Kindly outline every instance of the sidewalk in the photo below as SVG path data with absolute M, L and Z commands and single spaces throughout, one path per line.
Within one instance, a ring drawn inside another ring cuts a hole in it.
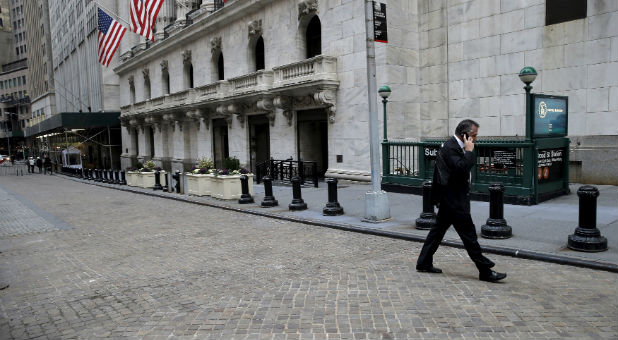
M 596 186 L 600 192 L 597 202 L 597 227 L 603 236 L 608 239 L 608 251 L 593 253 L 573 251 L 567 248 L 568 235 L 573 234 L 578 224 L 578 198 L 576 193 L 581 184 L 571 184 L 571 193 L 534 206 L 521 206 L 504 204 L 504 217 L 513 230 L 513 237 L 503 240 L 485 239 L 480 236 L 480 228 L 486 221 L 489 216 L 489 203 L 472 201 L 471 206 L 471 213 L 479 234 L 479 241 L 485 252 L 618 272 L 618 190 L 616 186 L 602 185 Z M 361 221 L 364 215 L 364 196 L 370 185 L 344 181 L 339 182 L 338 199 L 344 210 L 344 216 L 323 216 L 322 211 L 327 201 L 327 184 L 321 181 L 318 188 L 302 188 L 302 196 L 309 208 L 304 211 L 292 212 L 287 209 L 292 199 L 292 186 L 273 186 L 273 194 L 279 203 L 279 207 L 267 208 L 259 207 L 264 195 L 264 186 L 254 184 L 254 204 L 239 204 L 235 201 L 228 201 L 211 198 L 176 194 L 133 187 L 106 184 L 59 175 L 70 180 L 144 194 L 168 198 L 283 219 L 291 220 L 315 225 L 417 241 L 422 242 L 429 231 L 415 229 L 415 221 L 422 211 L 422 196 L 408 194 L 388 193 L 392 219 L 381 223 L 370 223 Z M 450 228 L 445 237 L 443 244 L 462 248 L 463 246 L 454 228 Z

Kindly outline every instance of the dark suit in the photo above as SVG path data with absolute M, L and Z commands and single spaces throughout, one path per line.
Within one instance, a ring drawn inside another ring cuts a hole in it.
M 455 137 L 452 137 L 444 143 L 437 156 L 432 188 L 432 200 L 440 205 L 436 220 L 436 225 L 432 227 L 425 241 L 417 262 L 417 266 L 426 267 L 433 265 L 433 256 L 436 251 L 449 227 L 453 225 L 462 240 L 464 246 L 470 257 L 474 262 L 480 273 L 487 273 L 495 264 L 483 255 L 478 241 L 475 227 L 470 214 L 470 201 L 469 188 L 470 170 L 475 164 L 475 157 L 473 152 L 464 151 L 459 145 Z

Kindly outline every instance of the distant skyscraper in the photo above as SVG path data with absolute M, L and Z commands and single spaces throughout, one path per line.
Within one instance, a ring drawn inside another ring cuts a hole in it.
M 35 124 L 56 113 L 56 109 L 53 72 L 51 60 L 52 56 L 50 23 L 48 3 L 48 0 L 40 0 L 38 1 L 28 1 L 24 2 L 24 13 L 26 30 L 28 33 L 26 44 L 27 48 L 29 77 L 28 87 L 31 103 L 32 118 L 30 119 L 31 124 Z
M 15 58 L 13 45 L 12 24 L 11 24 L 10 7 L 9 6 L 10 0 L 0 0 L 0 46 L 3 46 L 0 50 L 0 65 L 7 63 L 11 61 Z
M 109 67 L 102 66 L 99 62 L 99 48 L 97 24 L 97 1 L 66 0 L 64 1 L 49 1 L 49 7 L 50 23 L 54 80 L 57 112 L 100 111 L 119 111 L 119 89 L 118 76 L 112 71 L 118 62 L 118 52 L 111 60 Z M 118 11 L 118 0 L 102 0 L 98 2 L 111 16 Z

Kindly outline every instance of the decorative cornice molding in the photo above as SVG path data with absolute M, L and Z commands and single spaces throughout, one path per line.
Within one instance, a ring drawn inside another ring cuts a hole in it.
M 221 50 L 222 48 L 222 40 L 220 36 L 218 37 L 214 37 L 210 39 L 211 51 L 213 54 L 216 52 Z
M 254 36 L 259 37 L 262 33 L 262 21 L 261 19 L 259 20 L 254 20 L 249 22 L 248 25 L 248 33 L 249 37 L 253 37 Z
M 142 69 L 142 71 L 143 77 L 145 81 L 150 81 L 149 74 L 149 69 L 147 68 L 146 68 Z
M 186 64 L 191 64 L 192 60 L 192 54 L 191 50 L 183 50 L 182 55 L 183 60 L 183 64 L 188 65 Z
M 290 97 L 284 96 L 276 96 L 273 101 L 274 107 L 278 108 L 282 110 L 282 114 L 287 118 L 287 122 L 290 127 L 292 124 L 293 115 L 292 106 L 292 100 Z M 275 124 L 271 121 L 271 125 Z
M 298 15 L 298 20 L 299 20 L 304 17 L 310 15 L 317 13 L 318 7 L 318 0 L 302 0 L 298 5 L 299 14 Z

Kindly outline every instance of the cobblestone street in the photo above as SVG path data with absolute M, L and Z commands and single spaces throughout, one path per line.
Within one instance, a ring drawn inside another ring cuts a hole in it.
M 488 256 L 497 263 L 496 270 L 509 273 L 506 281 L 497 284 L 478 281 L 477 272 L 464 250 L 441 246 L 434 263 L 445 271 L 440 275 L 417 273 L 414 266 L 422 244 L 289 222 L 82 184 L 55 176 L 0 176 L 0 253 L 0 282 L 9 287 L 0 291 L 0 339 L 446 339 L 615 339 L 618 335 L 617 274 L 607 272 L 492 255 Z

